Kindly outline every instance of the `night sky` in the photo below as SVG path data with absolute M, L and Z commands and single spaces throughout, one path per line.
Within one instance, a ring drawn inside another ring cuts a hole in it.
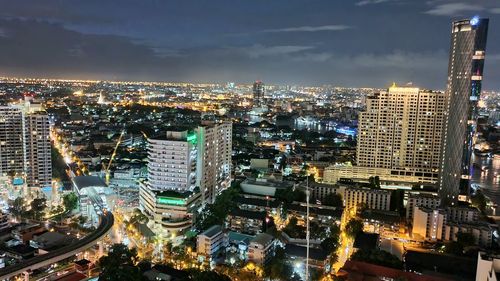
M 327 84 L 358 87 L 386 87 L 394 81 L 401 83 L 410 82 L 423 88 L 440 89 L 445 88 L 451 20 L 475 16 L 490 17 L 490 25 L 486 60 L 484 88 L 500 90 L 500 2 L 496 0 L 470 0 L 461 2 L 437 0 L 303 0 L 226 0 L 178 0 L 0 0 L 0 76 L 18 76 L 66 78 L 193 82 L 239 82 L 248 83 L 258 79 L 271 84 L 312 85 Z

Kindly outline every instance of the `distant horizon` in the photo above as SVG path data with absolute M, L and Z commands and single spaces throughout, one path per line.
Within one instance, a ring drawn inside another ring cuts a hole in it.
M 117 80 L 95 79 L 77 79 L 61 78 L 39 77 L 26 77 L 4 76 L 0 75 L 0 80 L 6 79 L 9 80 L 42 80 L 58 82 L 75 82 L 96 83 L 100 82 L 119 83 L 160 84 L 189 84 L 198 85 L 202 84 L 217 85 L 224 85 L 229 83 L 233 83 L 236 85 L 243 85 L 250 86 L 257 81 L 245 82 L 228 81 L 216 82 L 211 82 L 173 81 L 159 81 L 161 80 L 153 81 L 127 80 Z M 445 89 L 432 89 L 412 84 L 413 85 L 407 85 L 412 82 L 402 83 L 392 81 L 385 87 L 370 87 L 364 86 L 360 87 L 329 84 L 317 85 L 281 84 L 269 83 L 265 81 L 261 81 L 265 86 L 280 87 L 290 86 L 291 87 L 309 87 L 313 88 L 330 87 L 336 88 L 357 89 L 374 89 L 381 90 L 390 88 L 395 83 L 399 87 L 413 87 L 425 90 L 440 91 L 444 93 Z M 495 92 L 500 90 L 482 90 L 488 92 Z
M 341 85 L 345 87 L 368 87 L 384 88 L 394 81 L 404 84 L 410 81 L 426 89 L 444 89 L 446 85 L 452 21 L 477 16 L 490 19 L 483 85 L 485 89 L 500 89 L 500 41 L 500 2 L 493 0 L 485 0 L 473 3 L 453 1 L 361 0 L 354 1 L 320 0 L 305 4 L 302 0 L 248 1 L 214 0 L 210 1 L 161 1 L 145 0 L 138 4 L 131 0 L 73 0 L 69 1 L 27 0 L 18 1 L 0 0 L 2 11 L 0 18 L 0 74 L 7 76 L 40 77 L 60 77 L 90 80 L 135 81 L 200 81 L 249 83 L 259 80 L 278 85 Z

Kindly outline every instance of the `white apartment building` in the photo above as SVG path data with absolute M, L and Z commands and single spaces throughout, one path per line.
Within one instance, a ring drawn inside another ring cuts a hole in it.
M 190 131 L 168 131 L 164 136 L 147 139 L 149 143 L 148 152 L 148 173 L 147 180 L 140 187 L 140 206 L 152 220 L 154 224 L 153 230 L 157 232 L 175 233 L 182 234 L 191 227 L 194 212 L 201 203 L 213 203 L 216 197 L 221 191 L 230 186 L 231 176 L 232 126 L 230 122 L 215 123 L 211 122 Z
M 253 262 L 259 265 L 263 265 L 267 263 L 274 255 L 275 247 L 275 242 L 274 238 L 270 235 L 265 233 L 260 233 L 251 240 L 248 249 L 248 260 Z
M 163 138 L 148 139 L 148 179 L 147 184 L 151 190 L 172 190 L 180 192 L 193 191 L 196 185 L 196 164 L 197 158 L 196 135 L 187 131 L 168 131 Z
M 346 187 L 343 196 L 345 209 L 357 208 L 360 204 L 366 204 L 368 209 L 385 210 L 390 210 L 390 205 L 391 191 L 385 190 L 374 189 L 357 187 Z
M 367 179 L 371 176 L 379 176 L 382 181 L 387 181 L 436 184 L 440 167 L 440 151 L 442 138 L 443 118 L 445 95 L 439 92 L 433 92 L 411 87 L 398 87 L 394 85 L 387 90 L 368 96 L 366 100 L 366 110 L 359 115 L 357 153 L 357 167 L 347 166 L 338 166 L 325 170 L 324 181 L 332 183 L 343 177 L 353 179 L 363 178 Z
M 476 274 L 476 281 L 498 281 L 497 274 L 500 273 L 500 256 L 493 255 L 489 255 L 480 251 L 478 254 L 478 258 Z
M 216 123 L 214 122 L 204 122 L 203 126 L 197 127 L 198 154 L 197 169 L 197 179 L 196 184 L 200 189 L 202 193 L 202 198 L 205 203 L 213 203 L 217 195 L 223 190 L 230 186 L 231 182 L 231 173 L 232 137 L 232 122 L 226 122 Z
M 218 225 L 214 225 L 206 230 L 202 233 L 197 236 L 197 253 L 210 259 L 220 250 L 224 248 L 227 243 L 226 235 L 222 232 L 222 226 Z
M 440 197 L 435 194 L 427 193 L 419 193 L 411 192 L 409 194 L 406 209 L 406 218 L 409 223 L 413 220 L 413 214 L 416 206 L 420 206 L 435 209 L 439 208 L 441 201 Z
M 461 222 L 470 223 L 474 223 L 478 221 L 479 220 L 480 212 L 478 209 L 471 207 L 465 207 L 456 206 L 452 207 L 448 207 L 447 210 L 447 220 L 451 222 L 456 222 L 463 223 Z
M 41 105 L 37 104 L 32 104 L 27 100 L 23 103 L 4 106 L 0 106 L 0 175 L 13 175 L 26 180 L 28 187 L 38 187 L 43 188 L 52 186 L 51 146 L 50 143 L 50 128 L 47 114 Z
M 440 209 L 431 209 L 426 207 L 420 206 L 416 206 L 414 211 L 413 220 L 412 236 L 417 239 L 427 240 L 434 241 L 441 240 L 443 236 L 443 232 L 444 226 L 446 222 L 446 214 L 444 210 Z

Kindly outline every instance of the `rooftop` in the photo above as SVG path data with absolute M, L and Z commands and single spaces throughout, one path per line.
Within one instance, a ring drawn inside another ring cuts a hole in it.
M 222 231 L 222 226 L 218 225 L 214 225 L 212 226 L 200 234 L 206 236 L 210 238 L 214 237 L 214 236 Z
M 106 183 L 100 178 L 96 176 L 77 176 L 73 178 L 73 182 L 75 186 L 79 189 L 81 189 L 89 187 L 97 187 L 95 186 L 102 187 L 106 187 Z
M 267 245 L 273 240 L 273 236 L 270 235 L 265 233 L 259 233 L 249 242 L 254 243 L 256 243 L 262 245 Z

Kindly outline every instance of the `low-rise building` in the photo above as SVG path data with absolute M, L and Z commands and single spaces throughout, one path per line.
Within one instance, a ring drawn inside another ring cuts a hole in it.
M 428 193 L 423 193 L 417 192 L 419 193 L 410 192 L 408 198 L 406 209 L 406 218 L 409 223 L 413 220 L 413 215 L 415 207 L 416 206 L 421 206 L 429 208 L 434 209 L 439 207 L 441 203 L 441 199 L 436 195 L 438 194 Z
M 203 232 L 197 236 L 197 253 L 208 258 L 213 258 L 216 253 L 223 248 L 227 244 L 227 240 L 226 236 L 223 232 L 222 226 L 218 225 L 214 225 Z
M 266 212 L 259 212 L 237 209 L 230 212 L 226 220 L 228 228 L 234 231 L 254 235 L 263 232 L 265 227 Z
M 441 240 L 443 235 L 443 231 L 446 220 L 446 214 L 445 210 L 441 209 L 433 209 L 421 206 L 415 207 L 413 221 L 412 232 L 412 236 L 418 239 L 434 241 Z
M 491 247 L 493 240 L 493 234 L 496 229 L 496 225 L 492 225 L 485 222 L 465 223 L 448 222 L 444 227 L 443 236 L 442 240 L 449 241 L 457 241 L 457 233 L 467 233 L 471 234 L 474 238 L 475 244 L 480 246 L 487 247 Z
M 479 252 L 478 255 L 477 268 L 475 281 L 498 281 L 500 278 L 496 277 L 500 274 L 500 256 L 496 255 L 489 255 L 483 252 Z
M 251 240 L 248 249 L 248 260 L 260 265 L 264 265 L 274 256 L 275 246 L 275 242 L 274 238 L 270 235 L 265 233 L 260 233 L 255 237 Z
M 366 204 L 367 208 L 371 209 L 382 210 L 389 210 L 390 208 L 391 191 L 387 190 L 375 189 L 359 187 L 347 187 L 345 190 L 343 198 L 344 198 L 344 204 L 347 209 L 353 209 L 357 207 L 361 204 Z

